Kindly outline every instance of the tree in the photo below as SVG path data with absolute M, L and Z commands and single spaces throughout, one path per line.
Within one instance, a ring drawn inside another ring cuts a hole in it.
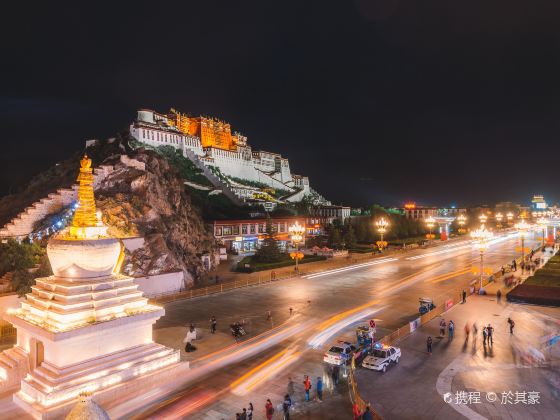
M 40 257 L 44 252 L 42 248 L 36 244 L 20 243 L 10 238 L 6 243 L 0 243 L 0 276 L 1 276 L 8 272 L 32 268 L 38 262 Z
M 340 248 L 341 246 L 342 240 L 342 236 L 340 228 L 336 227 L 332 227 L 329 234 L 329 238 L 328 242 L 330 247 L 335 248 Z
M 13 290 L 17 293 L 19 297 L 22 297 L 26 294 L 31 292 L 31 286 L 35 284 L 34 277 L 32 273 L 27 269 L 19 269 L 14 271 L 11 279 L 11 283 Z
M 347 249 L 355 248 L 357 241 L 352 224 L 348 223 L 345 226 L 346 231 L 344 235 L 344 242 L 346 246 Z
M 282 253 L 281 253 L 276 240 L 274 237 L 275 232 L 271 221 L 270 217 L 267 217 L 265 238 L 259 248 L 255 254 L 255 259 L 260 262 L 277 262 L 282 260 Z

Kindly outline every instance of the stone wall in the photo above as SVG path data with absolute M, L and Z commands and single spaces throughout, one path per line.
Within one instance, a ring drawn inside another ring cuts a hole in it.
M 154 297 L 162 295 L 176 293 L 185 289 L 184 273 L 181 271 L 177 272 L 167 273 L 157 275 L 134 278 L 135 283 L 139 285 L 139 289 L 143 292 L 145 297 Z

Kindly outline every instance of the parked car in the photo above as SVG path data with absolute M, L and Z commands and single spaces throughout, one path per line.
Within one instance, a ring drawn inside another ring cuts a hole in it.
M 362 363 L 362 367 L 373 370 L 379 371 L 386 372 L 388 365 L 393 362 L 398 365 L 401 354 L 401 350 L 398 348 L 390 346 L 380 346 L 372 350 L 371 354 L 365 357 Z
M 356 349 L 355 346 L 348 342 L 339 341 L 336 345 L 333 345 L 324 355 L 323 361 L 330 364 L 335 365 L 339 365 L 348 364 L 351 360 Z

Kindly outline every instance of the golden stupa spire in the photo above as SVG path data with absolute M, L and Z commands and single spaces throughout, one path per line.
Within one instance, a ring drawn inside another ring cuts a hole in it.
M 72 227 L 92 227 L 97 226 L 97 219 L 96 210 L 93 187 L 92 161 L 88 157 L 86 153 L 80 162 L 80 172 L 77 181 L 79 182 L 78 195 L 78 207 L 73 218 Z

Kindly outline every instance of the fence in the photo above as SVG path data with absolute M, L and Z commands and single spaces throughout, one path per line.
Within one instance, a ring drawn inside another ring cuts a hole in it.
M 2 324 L 4 325 L 0 325 L 0 344 L 9 344 L 15 342 L 15 341 L 17 334 L 17 330 L 10 324 Z

